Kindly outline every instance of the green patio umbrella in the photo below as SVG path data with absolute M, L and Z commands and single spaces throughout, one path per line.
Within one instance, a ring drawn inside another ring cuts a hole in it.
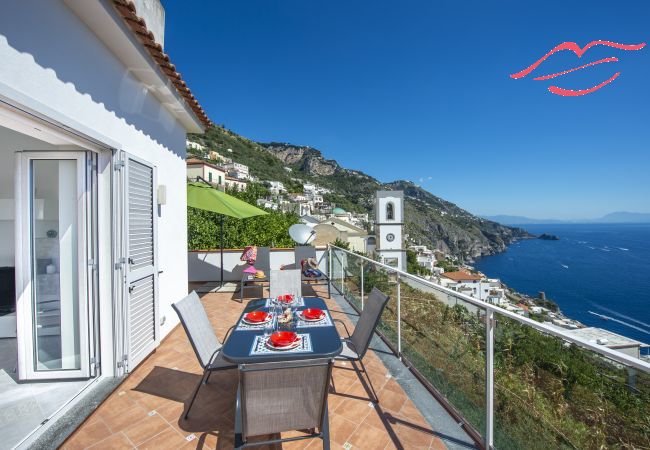
M 206 182 L 189 182 L 187 185 L 187 203 L 189 207 L 215 212 L 221 216 L 220 237 L 221 263 L 220 284 L 223 287 L 223 252 L 224 248 L 223 233 L 224 216 L 226 216 L 242 219 L 268 214 L 267 212 L 217 189 Z

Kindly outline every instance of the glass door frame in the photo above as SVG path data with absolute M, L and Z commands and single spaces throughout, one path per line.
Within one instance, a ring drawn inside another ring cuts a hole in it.
M 92 214 L 94 210 L 92 181 L 93 157 L 87 151 L 23 151 L 17 153 L 15 194 L 16 204 L 16 233 L 17 329 L 18 375 L 20 380 L 32 380 L 88 378 L 94 375 L 94 366 L 90 363 L 95 353 L 94 330 L 94 274 L 90 272 L 94 267 L 89 256 L 94 253 L 94 238 Z M 77 285 L 80 365 L 79 369 L 45 370 L 36 370 L 35 352 L 36 348 L 34 328 L 36 322 L 33 304 L 33 230 L 31 197 L 32 193 L 31 164 L 32 160 L 76 160 L 77 188 L 77 222 L 78 238 L 77 251 L 78 281 Z

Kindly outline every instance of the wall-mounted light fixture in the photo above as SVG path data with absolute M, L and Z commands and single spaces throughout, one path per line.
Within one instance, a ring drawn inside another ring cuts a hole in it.
M 166 185 L 159 185 L 157 188 L 157 204 L 160 205 L 165 205 L 166 203 Z

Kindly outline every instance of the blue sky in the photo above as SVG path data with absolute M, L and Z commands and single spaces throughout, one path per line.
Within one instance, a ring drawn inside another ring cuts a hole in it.
M 166 50 L 211 118 L 246 137 L 261 141 L 280 141 L 313 146 L 346 167 L 362 170 L 382 181 L 408 179 L 476 214 L 514 214 L 540 218 L 588 218 L 619 210 L 650 212 L 650 46 L 635 52 L 594 46 L 580 59 L 570 51 L 557 53 L 526 78 L 515 80 L 508 76 L 527 67 L 560 42 L 575 41 L 581 46 L 598 39 L 630 44 L 650 41 L 650 1 L 514 2 L 408 0 L 402 1 L 296 0 L 166 1 Z M 587 96 L 568 98 L 551 94 L 546 88 L 552 84 L 575 90 L 594 86 L 620 70 L 621 75 L 609 85 Z M 557 72 L 613 55 L 621 59 L 547 81 L 534 81 L 532 77 Z

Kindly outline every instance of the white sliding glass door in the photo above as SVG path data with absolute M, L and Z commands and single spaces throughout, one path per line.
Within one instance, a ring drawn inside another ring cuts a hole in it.
M 23 152 L 19 158 L 20 171 L 17 201 L 20 219 L 16 230 L 21 242 L 17 265 L 19 285 L 17 302 L 19 379 L 81 378 L 90 376 L 92 298 L 88 284 L 89 227 L 90 195 L 87 158 L 86 152 Z

